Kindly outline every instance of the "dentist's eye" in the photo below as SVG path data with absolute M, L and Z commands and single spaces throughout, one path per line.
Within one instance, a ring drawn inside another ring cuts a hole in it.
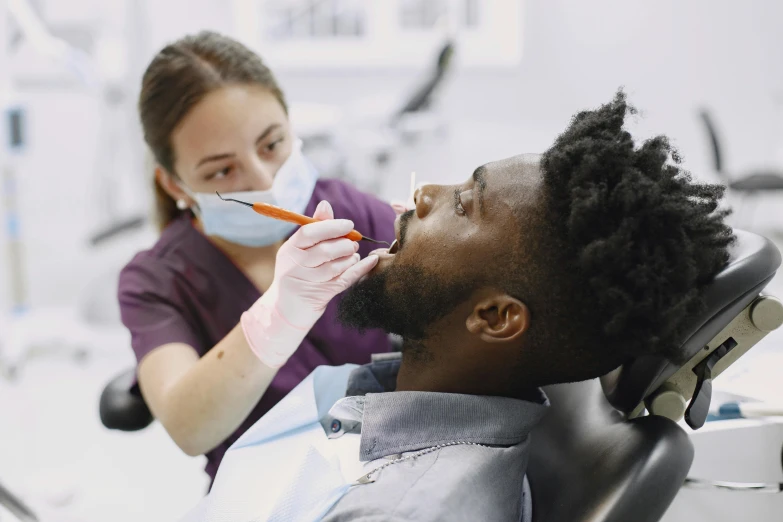
M 274 152 L 277 146 L 283 142 L 285 138 L 281 138 L 279 139 L 274 141 L 265 146 L 265 150 L 270 153 Z
M 458 188 L 454 192 L 454 208 L 458 215 L 466 215 L 466 212 L 462 204 L 461 199 L 461 193 Z
M 215 179 L 222 179 L 228 176 L 232 169 L 232 167 L 227 167 L 214 173 L 208 175 L 204 178 L 207 181 Z

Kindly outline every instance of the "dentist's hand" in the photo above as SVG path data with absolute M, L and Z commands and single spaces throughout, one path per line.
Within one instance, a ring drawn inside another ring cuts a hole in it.
M 369 256 L 361 261 L 358 252 L 359 244 L 343 237 L 353 230 L 354 224 L 351 220 L 334 219 L 332 207 L 327 201 L 322 201 L 312 216 L 320 222 L 303 226 L 280 248 L 277 254 L 272 290 L 277 292 L 276 301 L 279 312 L 286 321 L 299 328 L 309 329 L 320 317 L 333 297 L 350 287 L 377 264 L 378 256 Z
M 312 216 L 320 222 L 302 226 L 280 248 L 277 254 L 273 282 L 268 290 L 242 317 L 242 326 L 250 347 L 263 362 L 272 367 L 280 367 L 292 355 L 308 331 L 322 315 L 331 299 L 348 288 L 371 270 L 378 262 L 378 256 L 370 256 L 360 261 L 357 243 L 343 237 L 353 229 L 354 225 L 351 220 L 333 219 L 333 211 L 328 202 L 322 201 Z

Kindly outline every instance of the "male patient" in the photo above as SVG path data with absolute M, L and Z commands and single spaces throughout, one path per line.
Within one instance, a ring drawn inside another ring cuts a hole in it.
M 664 136 L 636 145 L 622 125 L 629 109 L 621 92 L 610 104 L 576 115 L 567 129 L 543 155 L 523 155 L 480 166 L 466 182 L 455 186 L 425 186 L 416 192 L 415 207 L 397 220 L 397 244 L 381 252 L 377 267 L 342 298 L 340 320 L 359 329 L 380 327 L 403 338 L 402 355 L 346 371 L 330 380 L 345 397 L 325 408 L 319 404 L 321 439 L 350 450 L 336 457 L 347 479 L 345 488 L 321 488 L 311 482 L 326 475 L 315 464 L 299 473 L 301 483 L 286 488 L 289 508 L 323 497 L 320 515 L 324 520 L 507 521 L 530 520 L 530 492 L 525 478 L 529 433 L 545 413 L 547 401 L 539 386 L 595 378 L 612 370 L 628 358 L 646 353 L 669 355 L 687 318 L 701 307 L 700 290 L 725 266 L 733 236 L 717 206 L 724 188 L 694 183 L 677 165 L 679 158 Z M 277 472 L 256 464 L 245 478 Z

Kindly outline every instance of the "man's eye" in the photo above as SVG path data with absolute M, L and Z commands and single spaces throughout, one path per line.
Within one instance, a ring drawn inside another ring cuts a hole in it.
M 461 199 L 461 193 L 458 188 L 454 192 L 454 207 L 457 214 L 465 216 L 466 212 L 462 204 Z

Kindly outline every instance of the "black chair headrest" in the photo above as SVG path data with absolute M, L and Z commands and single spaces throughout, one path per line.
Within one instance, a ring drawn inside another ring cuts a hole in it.
M 649 395 L 656 390 L 686 362 L 691 359 L 711 341 L 739 314 L 755 300 L 774 275 L 781 263 L 781 254 L 772 242 L 759 235 L 735 229 L 737 239 L 730 249 L 730 260 L 727 266 L 704 291 L 705 308 L 702 313 L 692 319 L 678 353 L 680 363 L 656 356 L 645 356 L 634 359 L 601 378 L 602 387 L 609 402 L 620 411 L 630 413 Z

